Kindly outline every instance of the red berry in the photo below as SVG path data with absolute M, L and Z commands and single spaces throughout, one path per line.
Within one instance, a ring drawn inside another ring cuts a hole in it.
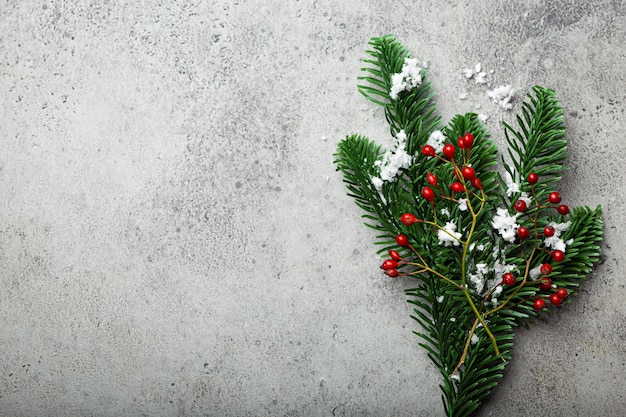
M 465 145 L 468 149 L 472 147 L 474 142 L 474 137 L 471 133 L 467 132 L 463 137 L 463 141 Z
M 551 253 L 552 258 L 557 262 L 562 262 L 565 258 L 565 254 L 563 251 L 559 250 L 556 250 Z
M 563 299 L 559 297 L 557 293 L 554 293 L 550 295 L 549 299 L 552 304 L 556 306 L 560 305 L 562 303 Z
M 502 284 L 504 285 L 511 286 L 515 284 L 516 282 L 516 280 L 512 273 L 508 272 L 503 275 Z
M 398 266 L 398 262 L 394 260 L 390 259 L 386 260 L 385 260 L 380 267 L 382 269 L 387 270 L 396 269 Z
M 456 153 L 456 149 L 454 145 L 450 144 L 446 144 L 443 148 L 443 152 L 446 157 L 451 160 L 454 159 L 455 153 Z
M 396 252 L 398 251 L 391 249 L 393 250 L 389 250 L 389 254 L 392 259 L 396 261 L 400 261 L 402 258 L 399 253 L 400 252 Z
M 530 232 L 529 228 L 525 227 L 526 226 L 522 226 L 517 229 L 517 233 L 520 239 L 522 240 L 527 238 L 530 237 Z
M 410 244 L 407 236 L 403 234 L 398 234 L 395 239 L 397 244 L 402 247 L 406 247 L 410 246 Z
M 537 183 L 539 179 L 539 178 L 537 174 L 533 172 L 528 175 L 527 179 L 529 183 L 529 184 L 533 185 Z
M 416 216 L 410 213 L 404 213 L 401 217 L 401 222 L 406 226 L 410 226 L 418 222 L 418 220 Z
M 561 206 L 557 207 L 557 211 L 562 215 L 566 215 L 568 214 L 570 210 L 568 206 L 566 205 L 559 205 Z
M 430 185 L 435 186 L 438 184 L 438 179 L 434 174 L 430 173 L 427 176 L 427 181 Z
M 399 276 L 400 275 L 398 271 L 395 269 L 392 269 L 384 271 L 385 274 L 392 278 L 395 278 Z
M 554 236 L 555 232 L 555 231 L 554 227 L 547 225 L 549 226 L 545 226 L 544 229 L 543 233 L 545 237 L 550 237 Z
M 551 264 L 545 263 L 541 265 L 540 269 L 540 273 L 543 275 L 549 275 L 552 273 L 553 269 Z
M 463 185 L 459 182 L 455 182 L 450 185 L 450 186 L 453 192 L 463 192 L 465 189 Z
M 475 175 L 475 170 L 471 167 L 467 166 L 463 168 L 462 168 L 461 172 L 463 176 L 465 179 L 470 181 L 474 179 L 476 174 Z
M 424 156 L 428 156 L 431 157 L 436 155 L 434 147 L 430 145 L 426 145 L 424 146 L 423 146 L 421 151 Z
M 534 309 L 539 311 L 545 309 L 547 305 L 546 306 L 546 302 L 543 299 L 539 298 L 534 301 Z
M 518 200 L 514 203 L 514 207 L 515 211 L 522 213 L 526 211 L 527 209 L 527 205 L 525 201 L 523 200 Z
M 547 277 L 543 277 L 540 282 L 539 287 L 542 290 L 547 290 L 551 289 L 552 283 L 551 279 Z
M 459 137 L 457 142 L 459 147 L 459 148 L 464 149 L 466 148 L 466 143 L 465 145 L 464 139 L 463 137 Z
M 433 202 L 435 197 L 435 194 L 431 187 L 426 186 L 422 188 L 421 195 L 423 198 L 430 202 Z
M 563 288 L 559 288 L 556 292 L 557 296 L 563 300 L 564 299 L 568 296 L 569 293 L 568 293 L 567 289 Z
M 550 193 L 548 198 L 549 202 L 553 204 L 557 204 L 561 202 L 561 197 L 559 193 L 555 191 L 555 192 Z
M 471 182 L 472 186 L 473 186 L 477 189 L 482 189 L 482 183 L 480 179 L 476 178 L 474 178 Z

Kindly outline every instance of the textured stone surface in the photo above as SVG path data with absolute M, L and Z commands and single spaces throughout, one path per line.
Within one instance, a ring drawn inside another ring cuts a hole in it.
M 411 283 L 384 279 L 378 271 L 372 232 L 365 228 L 331 161 L 336 143 L 348 133 L 359 132 L 384 141 L 388 135 L 381 111 L 361 97 L 354 88 L 369 37 L 392 32 L 422 60 L 431 61 L 430 75 L 442 115 L 447 119 L 457 112 L 477 111 L 491 116 L 487 123 L 499 144 L 503 141 L 498 121 L 513 117 L 489 101 L 484 88 L 467 82 L 459 73 L 480 61 L 495 85 L 510 83 L 524 93 L 537 83 L 557 90 L 565 108 L 570 142 L 569 166 L 560 190 L 577 204 L 603 205 L 606 227 L 603 259 L 576 300 L 546 320 L 518 333 L 514 360 L 501 383 L 478 416 L 621 416 L 626 402 L 626 317 L 623 257 L 625 246 L 624 132 L 626 40 L 624 1 L 424 2 L 278 0 L 187 2 L 43 2 L 5 0 L 0 3 L 0 396 L 0 414 L 10 416 L 179 416 L 442 416 L 438 374 L 418 345 L 402 290 Z

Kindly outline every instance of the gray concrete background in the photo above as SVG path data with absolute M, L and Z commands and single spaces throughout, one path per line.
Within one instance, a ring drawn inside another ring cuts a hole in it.
M 447 119 L 457 112 L 476 111 L 491 116 L 487 122 L 498 144 L 503 142 L 499 121 L 513 116 L 489 101 L 485 88 L 464 80 L 460 71 L 481 61 L 494 85 L 511 84 L 525 94 L 535 83 L 556 89 L 565 108 L 570 144 L 569 170 L 560 189 L 569 204 L 604 205 L 605 234 L 604 257 L 577 299 L 546 320 L 518 333 L 513 364 L 478 416 L 622 416 L 626 398 L 626 293 L 623 262 L 626 186 L 624 182 L 626 74 L 626 2 L 563 0 L 434 2 L 295 0 L 177 2 L 1 1 L 0 7 L 0 414 L 4 416 L 442 416 L 438 374 L 418 344 L 403 292 L 412 283 L 387 279 L 379 272 L 372 231 L 365 228 L 331 161 L 337 141 L 356 131 L 384 141 L 388 134 L 382 112 L 359 95 L 355 87 L 368 38 L 392 32 L 421 59 L 431 63 L 430 73 L 442 115 Z

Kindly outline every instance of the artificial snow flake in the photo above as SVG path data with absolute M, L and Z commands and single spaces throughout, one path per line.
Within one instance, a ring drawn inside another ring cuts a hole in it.
M 371 179 L 372 184 L 373 184 L 377 191 L 382 191 L 383 182 L 381 178 L 374 176 Z
M 504 273 L 517 271 L 517 267 L 514 265 L 506 264 L 499 260 L 501 259 L 495 259 L 493 269 L 495 278 L 496 277 L 501 277 Z
M 498 299 L 499 295 L 502 293 L 503 289 L 504 288 L 500 285 L 497 285 L 494 290 L 491 297 L 491 303 L 495 306 L 497 306 L 499 304 Z
M 459 209 L 461 211 L 467 211 L 468 208 L 467 203 L 467 199 L 463 198 L 458 199 Z
M 441 215 L 449 217 L 450 215 L 450 213 L 448 209 L 446 208 L 442 208 L 440 211 Z
M 470 340 L 472 345 L 474 345 L 479 342 L 479 337 L 474 333 L 471 338 Z
M 396 176 L 401 169 L 405 169 L 409 167 L 412 161 L 412 157 L 408 155 L 405 149 L 406 139 L 406 135 L 402 129 L 396 136 L 396 143 L 394 151 L 386 151 L 383 155 L 382 159 L 378 160 L 373 164 L 379 168 L 380 173 L 379 177 L 373 177 L 372 180 L 375 187 L 379 190 L 378 184 L 381 188 L 383 184 L 373 178 L 378 178 L 382 181 L 394 181 Z
M 421 73 L 422 69 L 417 66 L 417 59 L 405 58 L 401 73 L 392 74 L 392 85 L 389 93 L 390 99 L 396 100 L 400 92 L 405 91 L 409 91 L 416 87 L 422 83 L 422 78 Z
M 532 280 L 536 280 L 540 275 L 541 274 L 540 269 L 541 271 L 541 265 L 538 266 L 534 268 L 529 271 L 529 276 Z
M 473 68 L 466 68 L 462 70 L 462 73 L 468 80 L 474 78 L 475 83 L 479 84 L 483 84 L 487 83 L 486 77 L 487 73 L 482 70 L 481 63 L 477 63 Z
M 439 130 L 435 130 L 430 134 L 426 144 L 432 146 L 434 149 L 436 154 L 442 152 L 444 145 L 445 141 L 445 137 L 443 133 Z
M 483 263 L 478 263 L 480 264 L 476 264 L 476 269 L 474 273 L 468 273 L 468 277 L 473 285 L 476 293 L 480 295 L 483 291 L 485 284 L 485 275 L 489 272 L 489 268 L 487 264 Z
M 444 228 L 446 230 L 438 230 L 438 235 L 439 243 L 444 245 L 445 247 L 449 247 L 450 245 L 459 246 L 460 244 L 461 233 L 456 232 L 457 227 L 454 222 L 447 222 Z
M 520 191 L 520 184 L 515 182 L 509 172 L 505 172 L 505 180 L 507 187 L 506 193 L 508 197 L 510 197 Z
M 497 230 L 501 237 L 506 241 L 511 243 L 515 242 L 516 232 L 519 227 L 516 221 L 516 215 L 511 216 L 506 209 L 501 208 L 497 208 L 496 214 L 493 218 L 492 223 L 492 227 Z
M 503 85 L 487 91 L 487 95 L 492 98 L 492 100 L 503 108 L 507 110 L 511 110 L 513 106 L 510 101 L 514 98 L 516 91 L 511 85 Z
M 549 248 L 553 250 L 560 250 L 564 252 L 566 251 L 566 246 L 571 243 L 564 242 L 560 237 L 561 233 L 565 232 L 571 226 L 571 221 L 563 223 L 559 223 L 551 222 L 547 225 L 553 227 L 555 231 L 554 235 L 550 237 L 546 237 L 544 240 L 544 244 Z
M 444 297 L 442 294 L 441 296 L 437 297 L 437 301 L 438 303 L 442 303 L 444 301 Z

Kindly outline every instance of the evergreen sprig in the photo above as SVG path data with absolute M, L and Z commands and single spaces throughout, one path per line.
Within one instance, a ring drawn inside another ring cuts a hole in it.
M 442 374 L 441 388 L 445 414 L 450 417 L 465 417 L 472 414 L 501 378 L 511 357 L 515 327 L 540 314 L 547 304 L 559 305 L 569 300 L 599 258 L 602 235 L 601 208 L 558 206 L 561 196 L 553 190 L 563 171 L 567 148 L 562 109 L 554 91 L 536 86 L 523 104 L 516 127 L 504 123 L 508 159 L 501 157 L 507 175 L 503 178 L 495 169 L 499 152 L 476 113 L 457 115 L 444 127 L 438 114 L 425 70 L 418 67 L 407 48 L 390 35 L 372 39 L 358 89 L 368 99 L 384 108 L 385 116 L 396 142 L 393 149 L 384 151 L 380 145 L 361 135 L 350 135 L 339 143 L 335 157 L 336 168 L 343 173 L 348 193 L 364 211 L 365 224 L 377 231 L 375 242 L 392 257 L 381 266 L 389 276 L 412 276 L 418 284 L 405 292 L 414 308 L 412 318 L 420 324 L 419 343 Z

